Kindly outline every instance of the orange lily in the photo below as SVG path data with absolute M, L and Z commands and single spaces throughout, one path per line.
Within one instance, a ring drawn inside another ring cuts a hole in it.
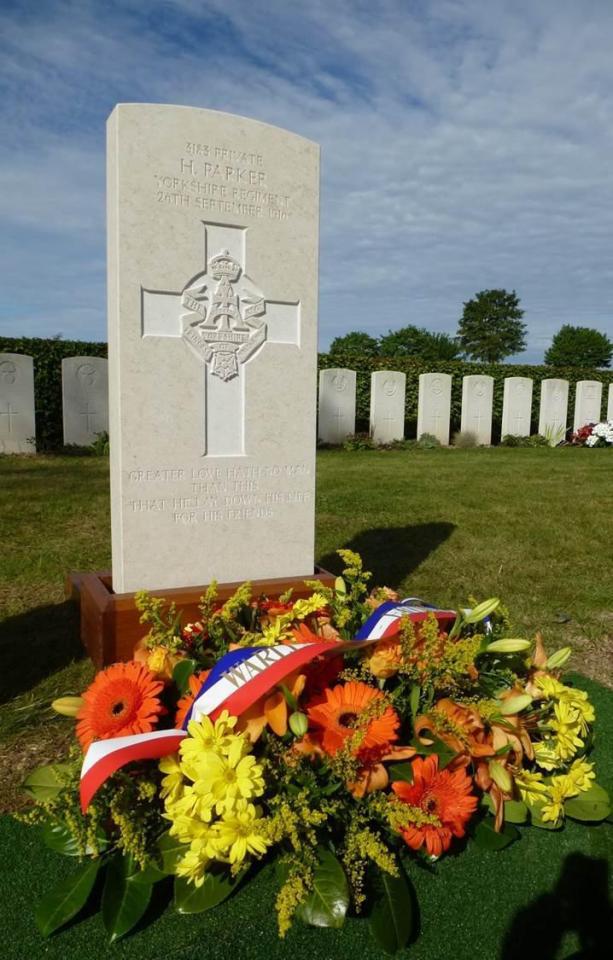
M 237 730 L 246 732 L 253 743 L 257 742 L 267 724 L 279 736 L 283 736 L 287 732 L 289 713 L 287 701 L 282 690 L 277 690 L 261 698 L 240 716 Z M 294 673 L 285 678 L 284 684 L 296 700 L 303 692 L 306 681 L 306 675 Z

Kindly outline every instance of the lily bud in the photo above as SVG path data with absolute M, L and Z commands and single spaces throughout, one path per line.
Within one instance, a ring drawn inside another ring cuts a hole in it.
M 463 619 L 466 624 L 474 624 L 484 619 L 495 611 L 499 606 L 501 602 L 499 598 L 491 598 L 480 603 L 470 610 L 463 613 Z
M 548 658 L 546 662 L 546 669 L 555 670 L 562 668 L 566 664 L 570 657 L 572 652 L 571 648 L 567 646 L 557 651 Z
M 489 761 L 489 772 L 492 779 L 504 793 L 509 793 L 512 791 L 513 783 L 511 776 L 504 766 L 498 761 Z
M 304 713 L 296 711 L 291 714 L 289 718 L 289 726 L 293 734 L 297 737 L 301 737 L 305 735 L 308 729 L 308 718 Z
M 518 714 L 524 709 L 532 703 L 532 699 L 528 694 L 524 694 L 511 697 L 503 701 L 499 712 L 504 716 Z
M 69 717 L 75 717 L 85 702 L 82 697 L 70 696 L 66 696 L 54 700 L 51 704 L 51 708 L 58 714 Z
M 493 641 L 486 646 L 486 652 L 499 653 L 515 653 L 523 651 L 530 647 L 530 641 L 523 639 L 516 639 L 506 638 L 494 641 Z

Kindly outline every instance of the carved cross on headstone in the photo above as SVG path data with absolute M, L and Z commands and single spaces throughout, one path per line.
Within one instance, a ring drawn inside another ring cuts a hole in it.
M 86 409 L 80 412 L 80 416 L 86 418 L 86 431 L 89 433 L 93 433 L 94 429 L 93 425 L 95 416 L 97 416 L 97 411 L 90 411 L 89 406 L 88 400 L 85 405 Z
M 204 269 L 194 276 L 177 292 L 142 290 L 142 336 L 181 338 L 204 365 L 205 421 L 203 428 L 204 456 L 239 456 L 245 454 L 245 363 L 257 354 L 266 342 L 300 346 L 300 303 L 268 299 L 245 271 L 245 252 L 246 228 L 204 223 Z
M 8 434 L 12 433 L 12 418 L 17 417 L 20 411 L 14 410 L 11 403 L 7 403 L 7 407 L 6 411 L 0 411 L 0 416 L 7 417 Z

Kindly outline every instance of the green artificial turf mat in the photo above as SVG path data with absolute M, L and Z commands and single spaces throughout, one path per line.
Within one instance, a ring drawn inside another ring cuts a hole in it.
M 609 867 L 613 856 L 613 824 L 606 823 L 589 828 L 570 821 L 560 833 L 523 828 L 521 840 L 500 853 L 482 851 L 469 841 L 465 850 L 442 859 L 432 871 L 413 865 L 410 874 L 420 901 L 420 936 L 399 956 L 421 960 L 560 960 L 574 956 L 606 959 L 613 940 L 612 886 Z M 169 906 L 159 919 L 109 948 L 99 914 L 86 917 L 45 941 L 35 929 L 32 913 L 36 902 L 48 888 L 72 870 L 75 863 L 42 847 L 35 832 L 5 817 L 0 822 L 1 897 L 4 941 L 0 955 L 5 960 L 28 960 L 41 957 L 62 960 L 98 960 L 104 958 L 151 960 L 266 960 L 309 957 L 313 960 L 368 960 L 384 956 L 373 941 L 365 920 L 349 919 L 342 930 L 314 929 L 296 924 L 284 942 L 277 938 L 274 905 L 275 880 L 273 868 L 265 867 L 231 899 L 210 913 L 189 917 L 177 916 Z M 592 699 L 597 712 L 595 751 L 599 782 L 613 791 L 613 694 L 597 684 L 576 678 Z M 590 952 L 576 953 L 580 946 L 586 947 L 594 937 L 602 937 Z

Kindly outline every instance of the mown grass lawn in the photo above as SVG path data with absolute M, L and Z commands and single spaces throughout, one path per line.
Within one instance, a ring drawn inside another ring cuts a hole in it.
M 472 450 L 435 449 L 394 452 L 320 452 L 318 462 L 317 557 L 324 566 L 336 571 L 342 566 L 334 550 L 347 546 L 361 553 L 375 581 L 444 605 L 464 604 L 471 597 L 503 596 L 518 635 L 529 636 L 541 629 L 549 646 L 575 645 L 575 668 L 613 686 L 613 457 L 609 450 L 492 448 Z M 104 569 L 110 567 L 108 459 L 91 457 L 0 457 L 0 662 L 0 765 L 8 763 L 14 783 L 31 764 L 54 755 L 70 734 L 65 722 L 49 713 L 48 702 L 56 695 L 79 692 L 91 673 L 90 663 L 82 658 L 75 611 L 63 598 L 63 579 L 68 571 Z

